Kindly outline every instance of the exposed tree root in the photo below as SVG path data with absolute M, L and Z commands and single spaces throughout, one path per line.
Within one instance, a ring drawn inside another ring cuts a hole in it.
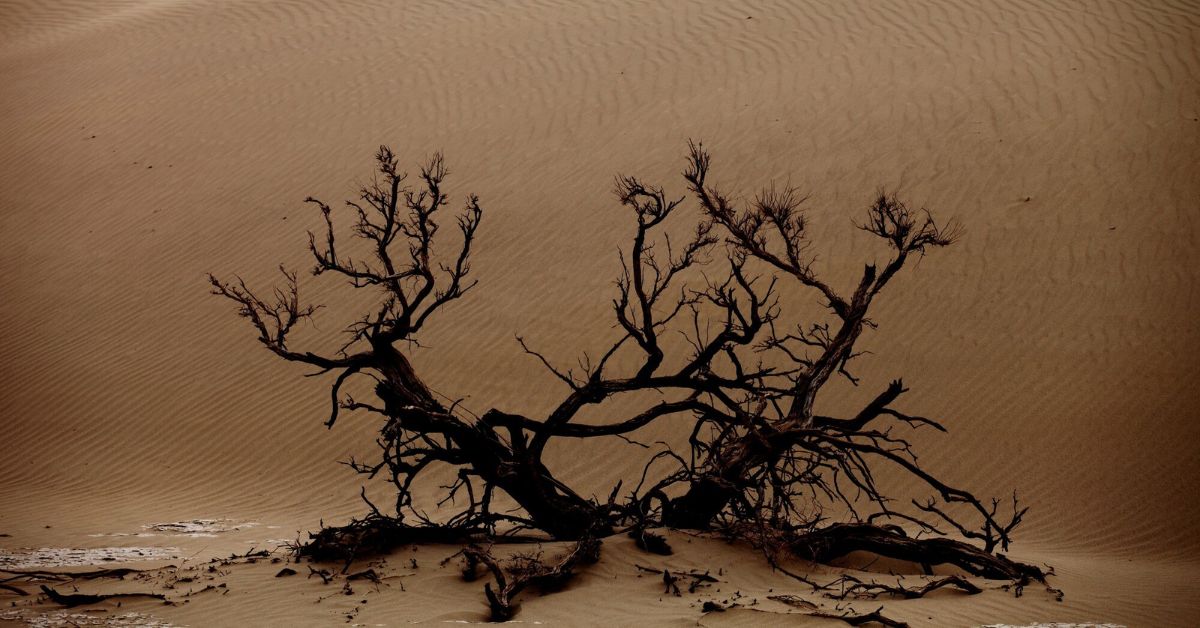
M 972 575 L 991 579 L 1021 581 L 1033 580 L 1044 583 L 1046 575 L 1039 567 L 1010 560 L 1001 554 L 993 554 L 966 543 L 948 538 L 917 539 L 906 536 L 895 527 L 848 523 L 833 525 L 796 536 L 789 542 L 789 549 L 797 556 L 820 563 L 826 563 L 856 551 L 865 551 L 885 557 L 912 562 L 924 566 L 928 572 L 931 565 L 950 564 Z

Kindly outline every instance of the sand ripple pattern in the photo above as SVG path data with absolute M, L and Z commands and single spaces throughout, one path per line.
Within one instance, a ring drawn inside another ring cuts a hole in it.
M 865 389 L 844 388 L 823 401 L 832 413 L 853 408 L 891 377 L 908 374 L 911 408 L 946 419 L 953 433 L 925 443 L 929 464 L 982 493 L 1018 489 L 1033 505 L 1027 539 L 1068 552 L 1200 557 L 1198 393 L 1187 381 L 1197 370 L 1200 243 L 1200 10 L 1191 2 L 1005 0 L 982 4 L 926 0 L 699 3 L 518 1 L 388 2 L 40 2 L 0 1 L 0 340 L 3 356 L 0 531 L 48 535 L 90 531 L 85 514 L 103 508 L 117 530 L 214 511 L 242 519 L 296 520 L 356 512 L 356 482 L 331 463 L 369 444 L 372 425 L 347 420 L 330 434 L 321 427 L 325 390 L 263 354 L 225 305 L 206 295 L 203 272 L 239 273 L 264 286 L 280 261 L 303 268 L 304 231 L 317 223 L 300 201 L 309 194 L 337 202 L 366 174 L 372 147 L 386 140 L 414 160 L 439 147 L 448 154 L 454 192 L 477 191 L 489 209 L 476 266 L 481 287 L 429 330 L 414 358 L 433 386 L 475 408 L 546 409 L 564 391 L 515 348 L 516 332 L 561 362 L 602 345 L 616 269 L 614 252 L 630 226 L 608 195 L 613 172 L 637 173 L 677 188 L 684 139 L 699 136 L 715 151 L 718 181 L 750 191 L 775 178 L 809 189 L 820 270 L 845 287 L 862 263 L 880 254 L 848 224 L 879 185 L 965 222 L 969 234 L 960 247 L 925 261 L 884 299 L 861 371 Z M 637 469 L 616 442 L 602 465 L 565 447 L 552 463 L 602 493 L 598 469 Z M 327 348 L 351 308 L 336 285 L 308 282 L 312 299 L 340 299 L 305 335 Z

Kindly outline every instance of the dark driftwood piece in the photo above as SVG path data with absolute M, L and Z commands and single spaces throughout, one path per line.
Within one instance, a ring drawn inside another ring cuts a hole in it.
M 20 580 L 31 581 L 35 580 L 65 582 L 76 580 L 87 580 L 105 578 L 115 578 L 122 579 L 128 575 L 174 568 L 174 565 L 168 565 L 164 567 L 152 570 L 148 570 L 129 568 L 116 568 L 76 571 L 25 570 L 15 569 L 0 569 L 0 573 L 13 574 L 0 580 L 0 588 L 22 596 L 30 595 L 26 590 L 8 583 Z
M 855 551 L 864 551 L 925 566 L 948 564 L 980 577 L 1003 580 L 1044 580 L 1044 574 L 1040 568 L 1010 560 L 1002 556 L 990 553 L 969 544 L 946 538 L 915 539 L 905 536 L 902 532 L 867 524 L 834 524 L 824 528 L 799 535 L 791 540 L 790 550 L 799 557 L 822 563 L 827 563 Z
M 175 568 L 175 565 L 167 565 L 163 567 L 151 569 L 121 568 L 112 568 L 78 571 L 22 570 L 0 569 L 0 572 L 14 575 L 0 580 L 0 582 L 7 582 L 19 579 L 39 579 L 63 581 L 70 580 L 84 580 L 104 578 L 123 578 L 128 575 L 151 572 Z
M 41 585 L 41 589 L 53 602 L 68 607 L 73 607 L 98 603 L 106 600 L 130 598 L 149 598 L 158 599 L 169 603 L 169 599 L 164 594 L 148 593 L 127 593 L 105 594 L 63 594 L 48 586 Z
M 21 596 L 26 596 L 30 594 L 22 589 L 18 587 L 4 583 L 0 583 L 0 588 L 14 593 Z
M 858 386 L 851 368 L 860 336 L 877 326 L 871 308 L 906 267 L 933 250 L 952 245 L 961 231 L 884 193 L 875 197 L 858 227 L 882 245 L 882 261 L 866 265 L 848 291 L 826 281 L 814 271 L 803 196 L 791 188 L 767 190 L 743 204 L 711 184 L 711 157 L 700 144 L 690 144 L 683 177 L 689 194 L 677 197 L 629 175 L 615 179 L 616 201 L 631 220 L 630 241 L 621 250 L 612 303 L 614 330 L 600 352 L 584 353 L 575 369 L 564 368 L 521 337 L 516 344 L 565 387 L 563 399 L 541 416 L 493 407 L 477 415 L 426 385 L 409 359 L 428 320 L 472 290 L 471 260 L 484 210 L 478 198 L 467 195 L 456 217 L 457 233 L 447 237 L 441 226 L 449 204 L 444 159 L 434 154 L 411 181 L 387 146 L 376 153 L 377 176 L 340 210 L 311 197 L 322 227 L 308 236 L 314 275 L 335 277 L 378 296 L 374 306 L 346 326 L 346 343 L 331 351 L 295 347 L 292 332 L 319 310 L 300 299 L 298 273 L 282 268 L 283 285 L 267 293 L 253 291 L 244 281 L 209 278 L 214 293 L 235 303 L 265 348 L 284 360 L 310 367 L 331 379 L 328 428 L 347 412 L 376 420 L 378 456 L 346 462 L 351 469 L 394 486 L 395 500 L 386 513 L 370 503 L 367 517 L 314 535 L 299 551 L 312 559 L 345 561 L 412 542 L 464 542 L 528 529 L 558 540 L 581 541 L 630 530 L 640 548 L 659 553 L 670 551 L 664 538 L 646 530 L 661 526 L 699 530 L 734 530 L 768 552 L 787 551 L 820 562 L 861 550 L 925 565 L 950 564 L 981 577 L 1044 582 L 1046 573 L 1003 556 L 1026 511 L 1017 501 L 983 500 L 924 469 L 904 434 L 911 429 L 946 431 L 938 421 L 900 410 L 896 404 L 907 390 L 898 378 L 852 417 L 829 417 L 817 412 L 821 391 L 838 376 Z M 645 465 L 639 483 L 629 491 L 617 477 L 606 503 L 586 497 L 557 475 L 543 457 L 551 441 L 574 441 L 614 437 L 645 449 Z M 778 287 L 785 282 L 825 306 L 825 314 L 802 324 L 788 321 Z M 884 465 L 919 480 L 927 494 L 901 502 L 881 492 L 874 475 Z M 454 469 L 454 479 L 433 503 L 414 504 L 413 484 L 433 468 Z M 634 441 L 636 431 L 665 420 L 687 436 L 687 451 Z M 338 228 L 344 214 L 357 245 L 353 257 Z M 668 238 L 686 217 L 694 206 L 688 238 Z M 851 514 L 842 523 L 827 520 L 832 505 Z M 517 503 L 516 511 L 493 508 L 498 495 Z M 630 413 L 624 400 L 658 397 Z M 343 391 L 369 386 L 370 398 L 356 398 Z M 928 538 L 910 538 L 897 524 L 909 526 Z M 508 609 L 501 586 L 492 596 Z
M 356 557 L 382 554 L 404 545 L 434 543 L 459 543 L 472 540 L 486 531 L 481 529 L 457 528 L 438 526 L 410 526 L 394 518 L 372 515 L 343 526 L 321 528 L 317 533 L 310 533 L 308 542 L 297 547 L 297 555 L 321 562 L 344 562 L 348 566 Z

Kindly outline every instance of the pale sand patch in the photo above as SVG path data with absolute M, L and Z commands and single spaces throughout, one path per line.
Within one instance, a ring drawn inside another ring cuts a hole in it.
M 180 549 L 173 547 L 144 547 L 61 548 L 57 547 L 49 547 L 7 550 L 0 548 L 0 569 L 33 569 L 90 566 L 102 566 L 106 564 L 179 558 Z

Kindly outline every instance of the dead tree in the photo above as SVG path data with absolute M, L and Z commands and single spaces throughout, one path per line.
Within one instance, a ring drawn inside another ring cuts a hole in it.
M 946 429 L 937 422 L 893 407 L 906 388 L 896 379 L 853 418 L 826 417 L 816 411 L 820 391 L 837 375 L 859 384 L 849 369 L 859 336 L 876 325 L 868 315 L 876 299 L 913 259 L 954 242 L 960 232 L 886 194 L 877 195 L 859 228 L 882 241 L 890 253 L 883 265 L 867 264 L 851 291 L 840 291 L 814 273 L 802 197 L 793 188 L 765 191 L 744 208 L 710 184 L 710 157 L 700 144 L 691 144 L 683 179 L 698 209 L 688 239 L 672 241 L 664 224 L 686 219 L 685 196 L 675 197 L 632 176 L 616 177 L 616 197 L 635 225 L 622 255 L 612 307 L 617 333 L 595 357 L 584 352 L 579 369 L 564 369 L 518 337 L 519 346 L 566 386 L 563 400 L 542 417 L 494 407 L 476 418 L 430 390 L 415 371 L 406 353 L 429 318 L 472 289 L 470 256 L 484 211 L 476 197 L 469 195 L 457 218 L 460 235 L 447 245 L 438 225 L 449 199 L 442 185 L 448 173 L 440 154 L 427 161 L 412 188 L 390 148 L 379 149 L 377 177 L 346 205 L 358 245 L 366 244 L 366 257 L 351 258 L 335 234 L 334 208 L 313 198 L 324 227 L 308 239 L 316 275 L 339 275 L 354 288 L 378 292 L 378 306 L 346 327 L 347 342 L 334 352 L 293 348 L 288 335 L 318 309 L 300 300 L 297 274 L 283 269 L 284 284 L 265 298 L 242 282 L 210 278 L 214 293 L 234 301 L 265 347 L 280 357 L 332 375 L 329 428 L 347 411 L 377 417 L 379 457 L 348 464 L 371 479 L 383 475 L 397 490 L 392 514 L 376 509 L 364 520 L 316 535 L 311 555 L 337 556 L 387 548 L 389 539 L 408 540 L 416 529 L 452 536 L 531 528 L 559 540 L 597 539 L 617 531 L 659 526 L 699 529 L 754 529 L 751 538 L 814 560 L 826 560 L 860 549 L 926 564 L 952 563 L 977 576 L 1042 580 L 1042 571 L 998 556 L 1026 512 L 1014 498 L 1007 517 L 1000 516 L 998 499 L 987 503 L 925 471 L 899 429 Z M 543 460 L 550 439 L 624 438 L 660 420 L 678 423 L 691 451 L 679 453 L 663 445 L 649 455 L 640 482 L 624 495 L 619 477 L 606 504 L 583 498 Z M 785 326 L 777 287 L 787 281 L 820 297 L 828 312 L 826 319 Z M 924 481 L 931 494 L 910 501 L 912 510 L 899 510 L 874 481 L 880 463 Z M 456 468 L 456 479 L 437 504 L 414 505 L 412 484 L 433 465 Z M 616 398 L 645 398 L 648 392 L 659 400 L 632 414 L 613 415 Z M 361 401 L 341 392 L 352 377 L 373 383 L 374 399 Z M 496 512 L 491 505 L 499 493 L 516 502 L 519 512 Z M 585 423 L 578 419 L 586 408 L 607 419 Z M 849 513 L 847 521 L 826 521 L 838 508 Z M 903 526 L 938 539 L 910 539 Z M 939 526 L 964 538 L 950 540 Z

